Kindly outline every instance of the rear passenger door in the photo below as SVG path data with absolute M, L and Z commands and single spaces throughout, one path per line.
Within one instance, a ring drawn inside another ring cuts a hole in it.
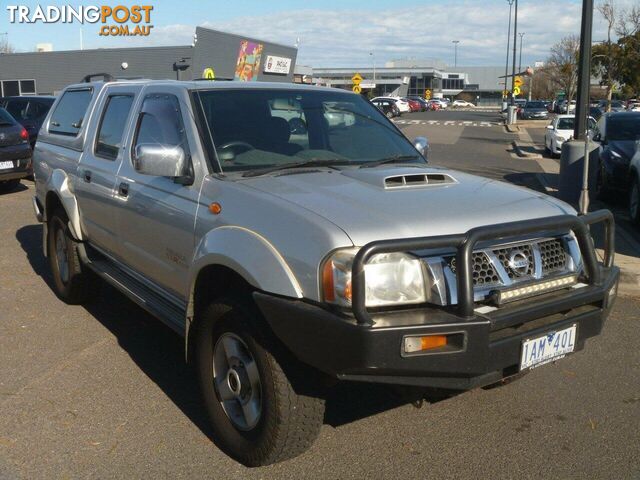
M 84 231 L 90 243 L 107 253 L 117 257 L 119 242 L 116 232 L 117 226 L 117 204 L 119 200 L 115 190 L 117 173 L 123 160 L 125 143 L 133 105 L 136 93 L 135 87 L 115 87 L 109 89 L 99 102 L 97 114 L 92 118 L 88 136 L 78 169 L 76 185 L 76 196 L 79 206 Z
M 142 274 L 165 292 L 174 294 L 176 298 L 184 300 L 189 268 L 194 251 L 194 225 L 199 195 L 199 190 L 203 175 L 202 165 L 192 162 L 191 157 L 198 145 L 197 132 L 189 115 L 188 99 L 186 92 L 166 93 L 157 87 L 144 91 L 137 112 L 133 137 L 127 158 L 123 162 L 118 178 L 117 192 L 119 207 L 119 231 L 121 235 L 121 251 L 125 264 Z M 162 148 L 181 147 L 185 153 L 192 176 L 193 183 L 184 184 L 174 178 L 144 174 L 136 170 L 133 162 L 137 145 L 156 146 Z

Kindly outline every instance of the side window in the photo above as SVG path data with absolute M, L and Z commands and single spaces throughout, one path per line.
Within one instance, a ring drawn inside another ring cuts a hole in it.
M 146 97 L 143 102 L 140 113 L 133 151 L 134 152 L 138 146 L 147 144 L 169 146 L 181 146 L 187 154 L 188 150 L 188 144 L 180 111 L 178 99 L 174 95 L 160 94 L 154 94 Z
M 124 131 L 134 97 L 131 95 L 113 95 L 108 97 L 102 116 L 96 139 L 95 152 L 96 155 L 107 159 L 114 160 L 117 158 L 119 150 L 121 146 Z
M 83 124 L 84 118 L 93 93 L 92 89 L 82 89 L 80 90 L 70 90 L 64 93 L 52 115 L 49 127 L 49 132 L 52 133 L 71 136 L 77 136 Z
M 8 102 L 6 108 L 6 109 L 17 121 L 22 121 L 27 119 L 27 109 L 29 101 L 25 99 L 16 99 Z

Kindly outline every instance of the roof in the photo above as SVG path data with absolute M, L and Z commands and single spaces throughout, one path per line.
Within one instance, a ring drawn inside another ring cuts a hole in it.
M 220 89 L 224 90 L 235 89 L 263 90 L 267 89 L 280 90 L 306 90 L 323 91 L 356 95 L 350 91 L 327 87 L 320 87 L 311 85 L 276 82 L 255 82 L 233 81 L 188 81 L 166 80 L 136 79 L 124 79 L 107 82 L 100 81 L 96 82 L 78 83 L 69 86 L 66 88 L 80 88 L 89 86 L 118 85 L 136 84 L 165 85 L 169 86 L 180 87 L 191 90 L 205 90 Z

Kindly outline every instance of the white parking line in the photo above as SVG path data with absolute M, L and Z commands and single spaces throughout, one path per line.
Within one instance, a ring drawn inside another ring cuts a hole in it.
M 442 126 L 449 126 L 472 127 L 489 127 L 500 126 L 501 124 L 497 122 L 493 122 L 483 121 L 479 122 L 467 121 L 456 121 L 450 120 L 446 121 L 434 120 L 406 120 L 400 119 L 398 120 L 391 120 L 395 123 L 399 125 L 419 125 Z

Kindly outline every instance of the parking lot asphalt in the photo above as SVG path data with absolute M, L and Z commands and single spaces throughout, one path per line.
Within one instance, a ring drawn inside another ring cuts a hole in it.
M 35 222 L 30 202 L 34 191 L 29 181 L 23 189 L 0 197 L 0 430 L 0 478 L 217 478 L 451 478 L 534 479 L 547 478 L 640 478 L 640 365 L 638 327 L 640 298 L 620 297 L 602 335 L 589 341 L 585 350 L 556 363 L 539 368 L 508 386 L 466 393 L 424 405 L 418 410 L 408 401 L 416 399 L 389 388 L 344 383 L 330 393 L 324 427 L 316 444 L 303 456 L 274 466 L 249 470 L 227 457 L 216 447 L 202 409 L 192 372 L 185 365 L 181 339 L 117 292 L 105 286 L 93 305 L 70 307 L 59 301 L 51 291 L 48 269 L 41 248 L 41 226 Z M 496 178 L 523 182 L 536 162 L 521 163 L 510 154 L 509 137 L 500 127 L 427 125 L 399 125 L 408 135 L 429 134 L 432 145 L 432 161 Z M 426 112 L 414 116 L 430 118 L 431 113 L 466 117 L 477 112 Z

